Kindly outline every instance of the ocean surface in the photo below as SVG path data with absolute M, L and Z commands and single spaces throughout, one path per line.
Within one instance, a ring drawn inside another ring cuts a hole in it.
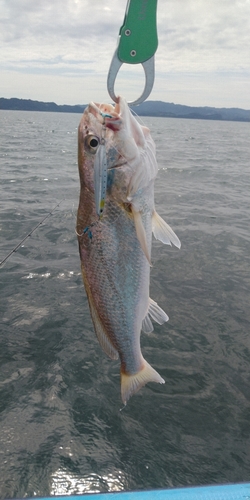
M 156 209 L 173 228 L 182 242 L 181 250 L 153 241 L 153 250 L 150 294 L 168 314 L 171 320 L 162 326 L 156 325 L 154 333 L 141 337 L 143 355 L 166 380 L 165 385 L 149 384 L 133 397 L 124 409 L 120 397 L 119 362 L 109 360 L 101 350 L 94 334 L 82 281 L 75 228 L 79 191 L 77 160 L 77 131 L 80 115 L 34 112 L 0 111 L 0 261 L 51 212 L 49 216 L 0 267 L 0 498 L 86 493 L 250 481 L 250 124 L 246 123 L 159 118 L 143 118 L 156 143 L 159 171 L 155 187 Z

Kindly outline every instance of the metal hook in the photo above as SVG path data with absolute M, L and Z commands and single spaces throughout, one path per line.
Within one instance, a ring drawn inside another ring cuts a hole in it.
M 155 74 L 154 55 L 157 49 L 158 43 L 156 21 L 156 16 L 157 0 L 153 0 L 142 2 L 138 0 L 128 0 L 123 24 L 120 28 L 117 47 L 113 56 L 108 74 L 107 85 L 109 94 L 113 101 L 117 102 L 117 98 L 114 91 L 114 86 L 117 74 L 120 68 L 123 63 L 132 64 L 142 64 L 145 74 L 145 87 L 140 97 L 134 101 L 127 103 L 134 105 L 141 103 L 149 96 L 153 87 Z
M 145 84 L 144 89 L 140 97 L 132 102 L 128 101 L 128 105 L 137 105 L 145 101 L 150 94 L 152 90 L 154 82 L 155 74 L 154 55 L 151 58 L 141 63 L 143 67 L 145 75 Z M 115 103 L 119 100 L 115 94 L 114 87 L 116 78 L 120 68 L 123 63 L 118 57 L 118 49 L 116 49 L 111 62 L 110 68 L 108 73 L 107 84 L 108 91 L 110 96 Z

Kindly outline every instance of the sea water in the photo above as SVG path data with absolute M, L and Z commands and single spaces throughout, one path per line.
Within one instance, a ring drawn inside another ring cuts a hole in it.
M 250 123 L 244 123 L 143 117 L 156 143 L 159 171 L 155 187 L 156 210 L 170 224 L 182 242 L 181 250 L 153 241 L 150 296 L 169 314 L 170 321 L 162 326 L 156 325 L 154 332 L 141 338 L 143 355 L 165 379 L 165 385 L 149 384 L 136 394 L 123 410 L 120 397 L 119 362 L 109 360 L 100 348 L 94 333 L 82 280 L 75 227 L 79 192 L 77 161 L 77 129 L 81 115 L 71 114 L 0 111 L 1 134 L 0 139 L 0 261 L 37 225 L 52 212 L 9 258 L 0 269 L 0 497 L 4 498 L 127 490 L 249 481 L 250 467 L 250 157 Z

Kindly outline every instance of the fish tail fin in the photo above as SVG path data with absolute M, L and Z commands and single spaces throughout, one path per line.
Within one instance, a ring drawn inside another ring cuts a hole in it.
M 121 394 L 122 400 L 125 406 L 131 396 L 137 392 L 142 387 L 149 382 L 154 382 L 164 384 L 165 382 L 163 378 L 159 374 L 156 370 L 154 370 L 150 364 L 143 358 L 143 366 L 141 370 L 135 374 L 130 375 L 125 373 L 121 371 Z

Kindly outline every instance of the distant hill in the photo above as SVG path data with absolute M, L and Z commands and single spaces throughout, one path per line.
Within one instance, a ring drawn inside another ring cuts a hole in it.
M 140 116 L 151 116 L 181 118 L 216 120 L 242 121 L 246 122 L 250 122 L 250 110 L 245 110 L 238 108 L 226 108 L 204 107 L 194 107 L 159 101 L 147 101 L 134 108 L 133 108 Z
M 9 98 L 11 99 L 0 98 L 0 109 L 11 110 L 35 111 L 52 112 L 80 113 L 82 113 L 86 106 L 87 105 L 77 105 L 73 106 L 67 105 L 58 105 L 53 102 L 44 102 L 27 99 Z
M 245 122 L 250 122 L 250 110 L 246 110 L 238 108 L 225 108 L 203 107 L 194 107 L 160 101 L 147 101 L 139 105 L 130 107 L 139 115 L 144 116 L 166 117 L 179 118 L 215 120 L 238 121 Z M 87 105 L 58 105 L 53 102 L 45 102 L 14 98 L 8 99 L 0 98 L 0 110 L 18 110 L 33 111 L 73 113 L 82 113 Z

